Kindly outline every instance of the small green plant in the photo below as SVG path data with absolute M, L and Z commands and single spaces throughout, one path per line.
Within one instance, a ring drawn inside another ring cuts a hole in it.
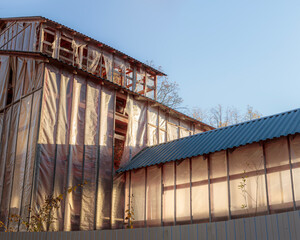
M 87 183 L 86 180 L 83 184 L 79 184 L 69 188 L 63 193 L 56 196 L 50 195 L 45 197 L 45 201 L 44 202 L 39 209 L 35 210 L 29 207 L 27 208 L 28 212 L 28 217 L 26 218 L 20 215 L 15 214 L 9 215 L 8 220 L 9 226 L 13 224 L 15 225 L 19 223 L 25 227 L 28 232 L 43 232 L 47 230 L 46 225 L 50 230 L 50 226 L 58 220 L 54 215 L 54 210 L 59 209 L 64 198 L 66 194 L 69 194 L 75 191 L 78 187 L 82 187 Z M 4 222 L 0 221 L 0 228 L 4 229 L 5 232 L 12 232 L 17 231 L 12 227 L 7 227 Z
M 239 189 L 241 190 L 243 198 L 244 198 L 244 202 L 241 206 L 242 209 L 247 209 L 248 205 L 247 204 L 247 194 L 246 187 L 247 183 L 246 185 L 247 178 L 246 171 L 244 170 L 242 178 L 239 185 L 238 186 Z
M 127 208 L 125 212 L 126 216 L 125 215 L 125 220 L 128 222 L 124 224 L 128 225 L 126 227 L 126 228 L 131 229 L 133 228 L 133 221 L 135 220 L 134 217 L 133 199 L 134 198 L 133 193 L 130 200 L 130 203 L 127 204 Z

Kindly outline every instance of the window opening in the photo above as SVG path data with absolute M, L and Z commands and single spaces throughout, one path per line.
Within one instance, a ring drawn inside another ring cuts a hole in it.
M 117 84 L 122 86 L 124 85 L 123 82 L 123 70 L 121 64 L 120 64 L 116 61 L 114 61 L 113 66 L 113 82 Z
M 13 76 L 13 72 L 11 67 L 10 66 L 9 74 L 8 85 L 7 92 L 6 105 L 8 105 L 12 103 L 13 97 L 13 80 L 12 82 Z
M 127 66 L 129 67 L 126 67 L 125 72 L 125 87 L 131 90 L 133 90 L 133 79 L 134 81 L 133 76 L 134 76 L 133 73 L 133 68 L 131 66 Z
M 65 61 L 70 64 L 73 64 L 73 53 L 72 42 L 72 38 L 66 36 L 62 34 L 61 37 L 59 47 L 60 45 L 59 54 L 59 59 L 61 59 Z
M 117 93 L 116 102 L 115 123 L 115 136 L 114 140 L 115 144 L 114 149 L 114 167 L 116 171 L 120 166 L 124 150 L 125 143 L 126 139 L 128 123 L 128 115 L 125 110 L 126 107 L 127 97 L 125 94 Z
M 53 51 L 53 49 L 52 47 L 55 40 L 55 30 L 50 28 L 44 28 L 44 36 L 43 40 L 44 38 L 42 45 L 43 46 L 42 51 L 47 54 L 52 55 Z

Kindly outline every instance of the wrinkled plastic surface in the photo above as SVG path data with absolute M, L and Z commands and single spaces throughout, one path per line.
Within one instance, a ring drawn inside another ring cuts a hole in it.
M 266 164 L 267 170 L 267 176 L 268 190 L 270 209 L 272 211 L 276 211 L 280 209 L 291 209 L 293 206 L 292 190 L 291 183 L 291 179 L 289 165 L 289 156 L 288 149 L 287 138 L 284 137 L 265 143 Z
M 229 153 L 229 164 L 230 186 L 231 210 L 232 216 L 245 216 L 251 214 L 266 213 L 267 209 L 266 194 L 264 167 L 263 148 L 257 143 L 246 145 L 247 146 L 240 147 Z

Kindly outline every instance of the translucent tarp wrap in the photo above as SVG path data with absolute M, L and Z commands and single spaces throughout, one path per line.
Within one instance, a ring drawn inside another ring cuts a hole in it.
M 177 119 L 173 117 L 169 116 L 169 120 L 167 124 L 168 124 L 167 127 L 167 140 L 170 141 L 174 140 L 179 138 L 179 131 L 178 127 L 179 123 L 178 119 Z
M 191 160 L 187 159 L 176 164 L 176 222 L 180 223 L 181 222 L 190 222 L 191 217 L 190 214 L 190 161 Z
M 86 182 L 84 186 L 77 189 L 66 195 L 61 207 L 53 214 L 59 219 L 53 226 L 51 230 L 74 230 L 78 229 L 87 230 L 105 228 L 109 228 L 111 221 L 112 162 L 114 114 L 115 95 L 113 91 L 81 77 L 47 65 L 45 76 L 43 103 L 39 140 L 38 164 L 36 178 L 36 206 L 43 204 L 45 196 L 52 193 L 56 196 L 63 193 L 68 188 L 80 185 Z M 116 196 L 121 193 L 117 192 Z
M 1 219 L 3 219 L 7 224 L 7 217 L 9 216 L 10 208 L 10 203 L 13 183 L 14 171 L 14 166 L 16 155 L 16 147 L 18 131 L 19 116 L 20 110 L 20 102 L 17 103 L 12 106 L 12 113 L 11 118 L 10 129 L 8 138 L 8 142 L 6 156 L 5 172 L 4 177 L 4 181 L 2 193 L 2 197 L 0 209 L 1 211 Z
M 57 71 L 57 69 L 51 66 L 47 66 L 45 70 L 44 89 L 43 99 L 41 113 L 41 119 L 39 135 L 38 140 L 38 148 L 39 146 L 37 161 L 36 174 L 36 178 L 34 182 L 36 184 L 35 188 L 34 197 L 34 207 L 38 208 L 43 205 L 46 196 L 51 195 L 53 188 L 53 184 L 55 165 L 55 159 L 57 124 L 57 119 L 59 106 L 60 88 L 60 75 Z
M 161 223 L 161 171 L 161 167 L 156 166 L 152 166 L 147 168 L 147 173 L 146 200 L 146 214 L 147 226 L 159 226 Z
M 87 71 L 92 73 L 95 74 L 96 74 L 97 68 L 100 63 L 102 54 L 98 49 L 91 47 L 89 47 L 89 53 L 88 58 L 89 56 L 88 65 Z
M 69 136 L 71 116 L 72 106 L 73 76 L 66 73 L 62 73 L 60 77 L 61 78 L 60 87 L 60 94 L 58 112 L 57 126 L 56 143 L 56 162 L 54 182 L 54 186 L 53 193 L 55 197 L 64 192 L 66 185 L 67 177 L 67 170 L 69 155 Z M 53 226 L 54 230 L 64 230 L 63 214 L 64 216 L 64 201 L 62 201 L 62 206 L 54 213 L 56 218 L 58 219 Z
M 132 200 L 132 205 L 134 212 L 134 225 L 138 227 L 144 226 L 145 216 L 145 169 L 137 169 L 139 170 L 135 170 L 131 171 L 131 186 Z
M 39 113 L 40 109 L 41 97 L 41 89 L 33 94 L 32 104 L 31 109 L 31 114 L 29 130 L 27 149 L 26 164 L 26 169 L 24 177 L 24 183 L 22 201 L 21 214 L 25 219 L 28 215 L 28 208 L 30 205 L 32 189 L 33 177 L 34 171 L 34 167 L 36 152 L 36 148 L 38 128 L 38 123 L 40 114 Z
M 231 207 L 231 212 L 232 216 L 247 216 L 250 214 L 266 213 L 267 209 L 266 192 L 265 182 L 263 150 L 261 145 L 256 143 L 237 148 L 233 151 L 229 151 L 229 155 L 228 159 L 229 163 L 230 187 Z
M 295 136 L 290 136 L 290 149 L 291 153 L 292 171 L 293 176 L 294 190 L 296 205 L 299 206 L 300 206 L 300 162 L 300 135 L 293 135 Z
M 17 139 L 17 143 L 15 155 L 14 171 L 13 180 L 12 193 L 10 205 L 10 210 L 11 208 L 10 214 L 15 214 L 19 215 L 21 206 L 23 188 L 25 171 L 26 163 L 26 157 L 28 140 L 28 136 L 30 120 L 31 107 L 32 99 L 32 94 L 21 100 L 21 109 L 19 117 L 19 125 L 17 129 L 18 130 Z
M 190 130 L 191 130 L 190 128 L 190 124 L 188 122 L 181 120 L 180 122 L 180 126 L 181 126 L 179 130 L 180 138 L 189 136 L 191 135 Z
M 84 140 L 85 120 L 86 96 L 86 80 L 78 76 L 74 77 L 73 89 L 72 112 L 71 118 L 70 133 L 70 155 L 68 165 L 68 182 L 67 184 L 68 188 L 73 186 L 77 186 L 82 183 L 83 171 Z M 71 192 L 66 199 L 66 207 L 65 230 L 79 230 L 80 222 L 81 198 L 82 188 L 77 188 L 76 190 Z
M 228 197 L 227 170 L 226 151 L 223 151 L 214 153 L 209 156 L 210 177 L 211 211 L 212 220 L 224 220 L 228 219 L 229 210 L 228 209 Z
M 192 193 L 191 191 L 192 197 L 192 213 L 193 221 L 196 222 L 207 221 L 209 218 L 209 207 L 208 184 L 208 166 L 207 159 L 205 159 L 201 156 L 195 158 L 194 159 L 193 157 L 191 162 L 192 166 Z
M 166 126 L 167 128 L 166 114 L 164 112 L 160 111 L 159 112 L 159 143 L 163 143 L 167 141 L 167 135 Z
M 7 124 L 3 125 L 1 141 L 1 143 L 0 168 L 0 203 L 2 203 L 2 199 L 3 199 L 2 195 L 4 184 L 5 171 L 6 167 L 6 163 L 8 143 L 10 131 L 11 119 L 12 107 L 8 107 L 10 108 L 5 109 L 4 122 Z M 2 213 L 1 212 L 1 217 L 3 217 Z M 1 204 L 0 206 L 1 208 Z
M 292 192 L 290 171 L 289 160 L 288 145 L 287 138 L 283 137 L 281 138 L 272 140 L 272 141 L 265 143 L 266 164 L 267 170 L 267 179 L 270 210 L 273 211 L 285 209 L 290 209 L 293 207 L 293 203 Z
M 7 94 L 8 83 L 9 73 L 10 68 L 9 67 L 9 56 L 0 56 L 0 80 L 1 78 L 0 85 L 0 109 L 2 109 L 4 108 L 6 104 Z
M 105 228 L 110 228 L 111 203 L 112 176 L 112 165 L 113 143 L 114 113 L 115 93 L 112 89 L 102 88 L 101 97 L 100 129 L 100 166 L 98 176 L 97 203 L 96 225 L 96 229 Z
M 147 134 L 148 144 L 149 146 L 154 145 L 159 143 L 158 138 L 158 120 L 159 122 L 158 108 L 152 107 L 148 107 L 148 136 Z
M 112 68 L 113 58 L 111 54 L 110 54 L 104 53 L 106 54 L 103 54 L 105 64 L 106 78 L 107 80 L 112 81 Z
M 128 123 L 127 132 L 121 166 L 125 165 L 131 158 L 146 146 L 147 142 L 147 106 L 145 102 L 141 102 L 136 100 L 130 95 L 127 100 L 126 108 L 125 110 L 128 116 Z
M 84 161 L 83 176 L 84 180 L 87 184 L 82 191 L 82 199 L 81 224 L 80 229 L 85 230 L 94 229 L 94 222 L 95 218 L 96 206 L 95 200 L 96 194 L 97 170 L 98 151 L 100 120 L 100 97 L 101 99 L 100 90 L 101 92 L 100 85 L 92 82 L 88 82 L 87 87 L 86 105 L 85 134 L 84 138 L 85 142 Z
M 37 22 L 8 22 L 5 29 L 3 31 L 4 33 L 0 35 L 0 49 L 3 50 L 8 50 L 29 51 L 36 51 L 37 36 L 36 31 L 37 33 L 37 28 L 40 24 Z
M 125 173 L 121 173 L 123 174 L 116 175 L 114 178 L 112 193 L 112 224 L 111 228 L 119 228 L 117 229 L 123 228 L 124 214 L 125 209 L 127 209 L 125 203 L 126 194 L 125 193 Z
M 162 195 L 163 201 L 163 224 L 166 225 L 173 224 L 174 220 L 175 220 L 174 211 L 175 204 L 174 199 L 175 199 L 174 190 L 174 184 L 175 186 L 174 180 L 175 168 L 175 164 L 176 163 L 172 162 L 171 163 L 167 163 L 163 165 L 163 197 Z

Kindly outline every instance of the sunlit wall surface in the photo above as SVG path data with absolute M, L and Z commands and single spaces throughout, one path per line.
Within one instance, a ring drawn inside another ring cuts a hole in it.
M 263 215 L 278 212 L 289 211 L 299 207 L 299 185 L 298 180 L 299 164 L 300 135 L 293 135 L 259 143 L 255 143 L 202 156 L 140 169 L 127 172 L 127 184 L 132 185 L 125 189 L 126 203 L 132 202 L 134 214 L 138 216 L 137 225 L 150 226 L 167 225 L 225 220 L 244 217 Z M 156 192 L 151 200 L 148 193 L 156 188 Z M 151 208 L 151 214 L 144 215 L 145 210 Z
M 32 186 L 37 138 L 43 78 L 44 64 L 41 60 L 12 56 L 0 55 L 0 150 L 0 214 L 1 220 L 7 224 L 7 219 L 9 215 L 14 214 L 25 216 L 26 210 L 31 201 Z M 17 227 L 14 224 L 9 227 Z

